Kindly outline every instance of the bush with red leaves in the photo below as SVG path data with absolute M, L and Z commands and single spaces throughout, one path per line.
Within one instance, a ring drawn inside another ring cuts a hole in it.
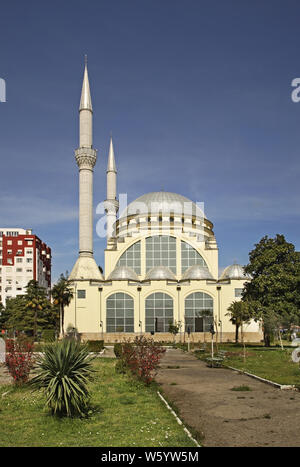
M 22 338 L 15 339 L 6 339 L 6 364 L 8 368 L 9 373 L 13 378 L 15 384 L 22 384 L 28 381 L 29 375 L 32 368 L 34 364 L 33 353 L 33 343 L 26 339 Z
M 128 342 L 122 343 L 122 348 L 121 359 L 126 367 L 129 368 L 133 375 L 144 382 L 147 385 L 151 383 L 156 375 L 160 360 L 165 351 L 165 349 L 151 339 L 144 336 L 136 337 L 133 343 Z

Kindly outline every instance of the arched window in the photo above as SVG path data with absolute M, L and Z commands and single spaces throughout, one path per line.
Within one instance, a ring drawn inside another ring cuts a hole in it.
M 206 263 L 200 254 L 199 254 L 197 250 L 187 243 L 185 241 L 181 241 L 181 273 L 183 274 L 190 266 L 197 265 L 208 267 Z
M 213 298 L 207 294 L 202 292 L 196 292 L 187 296 L 185 300 L 185 328 L 187 332 L 189 327 L 191 332 L 209 332 L 210 328 L 213 323 Z
M 157 292 L 150 295 L 146 298 L 145 306 L 146 324 L 146 332 L 152 332 L 150 331 L 161 332 L 168 332 L 170 322 L 174 323 L 173 322 L 173 299 L 168 295 L 164 293 Z
M 157 235 L 156 236 L 146 237 L 146 272 L 152 268 L 156 266 L 165 266 L 169 268 L 172 272 L 176 274 L 176 237 Z
M 109 296 L 106 301 L 106 332 L 134 332 L 134 301 L 128 294 L 122 293 L 116 293 Z
M 132 269 L 139 275 L 141 274 L 141 243 L 142 242 L 138 241 L 128 248 L 121 256 L 118 262 L 117 261 L 117 266 L 126 266 L 131 268 Z

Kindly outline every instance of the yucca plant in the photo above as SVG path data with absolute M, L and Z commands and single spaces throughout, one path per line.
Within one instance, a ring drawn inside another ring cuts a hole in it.
M 38 374 L 31 380 L 31 384 L 37 389 L 44 389 L 46 396 L 46 405 L 51 409 L 52 413 L 62 416 L 68 416 L 85 415 L 90 397 L 88 389 L 88 383 L 92 377 L 93 371 L 91 363 L 95 357 L 89 355 L 89 351 L 87 347 L 82 345 L 74 340 L 65 340 L 44 346 L 44 353 L 38 360 Z

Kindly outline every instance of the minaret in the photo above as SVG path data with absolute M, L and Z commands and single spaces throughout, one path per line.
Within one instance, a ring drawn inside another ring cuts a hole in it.
M 79 256 L 70 275 L 69 280 L 84 279 L 103 279 L 98 267 L 93 256 L 93 171 L 97 158 L 97 151 L 93 148 L 92 141 L 93 112 L 88 75 L 86 56 L 85 58 L 85 65 L 81 96 L 79 111 L 79 147 L 75 152 L 75 157 L 79 170 Z
M 107 219 L 107 240 L 115 236 L 114 225 L 116 221 L 119 204 L 117 197 L 117 173 L 114 152 L 112 139 L 111 135 L 110 142 L 107 170 L 107 198 L 104 203 Z

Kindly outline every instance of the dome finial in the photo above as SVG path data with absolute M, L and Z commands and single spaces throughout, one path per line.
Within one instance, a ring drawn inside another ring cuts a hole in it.
M 87 54 L 84 55 L 84 61 L 86 67 L 88 62 Z

